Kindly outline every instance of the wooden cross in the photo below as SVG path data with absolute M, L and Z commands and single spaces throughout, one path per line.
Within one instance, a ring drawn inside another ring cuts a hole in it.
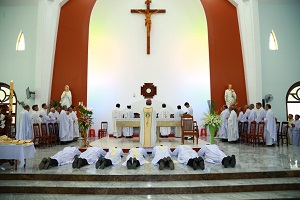
M 131 9 L 131 13 L 135 13 L 144 14 L 146 18 L 145 19 L 145 25 L 147 28 L 147 54 L 150 54 L 150 40 L 151 22 L 151 16 L 152 14 L 161 13 L 166 13 L 166 10 L 164 9 L 150 9 L 150 6 L 151 0 L 146 0 L 145 2 L 147 9 Z

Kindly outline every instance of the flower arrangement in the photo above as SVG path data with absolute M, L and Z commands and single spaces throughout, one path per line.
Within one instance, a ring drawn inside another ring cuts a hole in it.
M 206 128 L 209 128 L 210 133 L 211 137 L 211 144 L 214 144 L 214 135 L 219 126 L 222 124 L 221 116 L 216 113 L 214 109 L 214 101 L 210 101 L 209 104 L 209 112 L 205 114 L 205 118 L 204 116 L 202 126 Z
M 88 146 L 86 141 L 87 139 L 87 132 L 90 128 L 93 123 L 93 120 L 92 115 L 93 113 L 92 109 L 86 108 L 83 104 L 83 102 L 79 102 L 78 108 L 79 112 L 78 125 L 79 123 L 79 129 L 84 140 L 84 147 Z
M 62 106 L 61 105 L 61 104 L 59 100 L 51 100 L 50 103 L 50 108 L 54 108 Z

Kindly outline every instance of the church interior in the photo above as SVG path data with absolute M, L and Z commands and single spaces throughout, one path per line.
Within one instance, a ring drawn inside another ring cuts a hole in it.
M 185 144 L 198 151 L 202 147 L 211 143 L 211 139 L 202 126 L 204 116 L 209 110 L 208 100 L 214 100 L 214 109 L 219 115 L 225 102 L 223 93 L 231 83 L 237 96 L 236 105 L 243 108 L 245 104 L 267 103 L 271 104 L 276 120 L 280 122 L 286 122 L 288 114 L 300 114 L 300 56 L 299 33 L 300 1 L 295 0 L 128 0 L 0 0 L 0 104 L 8 104 L 9 92 L 13 82 L 13 100 L 12 105 L 14 134 L 19 129 L 18 120 L 24 105 L 42 105 L 60 101 L 65 85 L 69 86 L 72 93 L 72 105 L 77 106 L 80 102 L 93 111 L 93 123 L 90 129 L 88 140 L 91 146 L 102 147 L 106 152 L 111 147 L 121 147 L 126 156 L 130 148 L 139 146 L 139 128 L 133 128 L 133 138 L 114 138 L 112 111 L 118 102 L 123 110 L 130 104 L 133 112 L 138 115 L 142 112 L 146 99 L 151 98 L 153 109 L 157 111 L 161 109 L 161 105 L 165 103 L 170 113 L 174 114 L 179 104 L 185 112 L 184 102 L 188 102 L 193 108 L 193 118 L 199 127 L 199 138 L 197 144 L 190 140 L 185 140 Z M 226 155 L 235 155 L 237 162 L 235 168 L 225 168 L 220 165 L 205 162 L 205 170 L 195 170 L 174 160 L 175 170 L 161 170 L 151 164 L 151 154 L 145 157 L 146 163 L 135 170 L 129 170 L 122 165 L 110 167 L 100 170 L 91 165 L 74 170 L 70 165 L 54 167 L 47 170 L 40 170 L 38 165 L 44 157 L 49 157 L 68 146 L 82 147 L 84 141 L 80 140 L 67 144 L 60 144 L 35 148 L 34 157 L 25 160 L 26 166 L 13 166 L 8 163 L 0 164 L 0 199 L 72 199 L 76 198 L 91 199 L 99 198 L 116 199 L 295 199 L 300 199 L 299 146 L 289 145 L 283 141 L 272 147 L 243 142 L 231 143 L 223 142 L 217 137 L 214 141 Z M 172 151 L 181 143 L 181 139 L 174 136 L 176 130 L 172 128 L 169 138 L 159 137 L 155 145 L 169 146 Z M 98 138 L 98 131 L 101 127 L 101 122 L 108 122 L 107 134 Z M 153 13 L 147 21 L 147 14 L 136 11 L 148 8 L 161 10 Z M 122 162 L 126 160 L 124 155 Z

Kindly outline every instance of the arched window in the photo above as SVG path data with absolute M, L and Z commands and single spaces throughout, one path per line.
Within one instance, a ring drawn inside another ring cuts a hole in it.
M 287 115 L 289 114 L 293 114 L 295 117 L 295 114 L 300 114 L 300 81 L 298 82 L 297 82 L 290 87 L 287 93 L 286 98 Z
M 22 31 L 23 30 L 21 30 L 18 36 L 16 44 L 16 51 L 21 51 L 25 50 L 25 40 L 24 35 Z
M 276 36 L 273 30 L 272 30 L 270 34 L 269 41 L 269 49 L 272 50 L 278 50 L 278 45 L 277 41 Z

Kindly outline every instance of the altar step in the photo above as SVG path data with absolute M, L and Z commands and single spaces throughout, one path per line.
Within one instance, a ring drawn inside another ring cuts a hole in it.
M 0 180 L 0 193 L 24 193 L 29 194 L 38 193 L 43 194 L 47 193 L 54 194 L 85 194 L 118 195 L 124 194 L 129 195 L 140 195 L 179 194 L 224 193 L 270 191 L 286 191 L 291 190 L 296 191 L 300 191 L 300 171 L 288 171 L 286 172 L 258 172 L 211 174 L 188 174 L 144 175 L 112 175 L 64 174 L 1 174 Z

